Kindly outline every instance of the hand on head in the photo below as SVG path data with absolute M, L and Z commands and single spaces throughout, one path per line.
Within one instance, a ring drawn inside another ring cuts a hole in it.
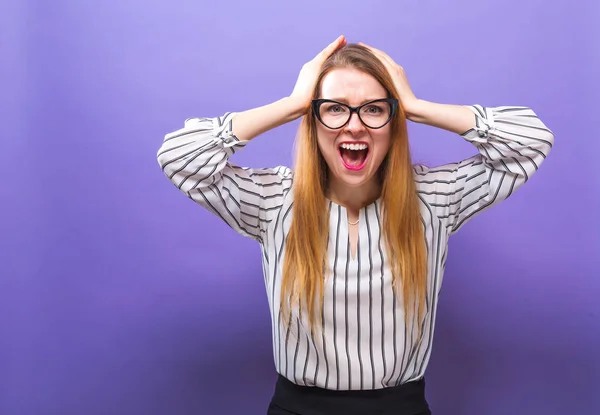
M 393 80 L 399 97 L 405 110 L 412 107 L 416 103 L 417 99 L 411 88 L 404 70 L 402 66 L 398 65 L 391 57 L 382 51 L 367 45 L 359 41 L 359 45 L 363 46 L 370 50 L 384 65 L 390 74 Z
M 339 48 L 346 45 L 346 40 L 344 35 L 340 35 L 336 40 L 331 43 L 320 52 L 311 60 L 303 65 L 290 98 L 298 101 L 302 108 L 308 110 L 310 106 L 318 77 L 319 77 L 321 68 L 326 59 Z

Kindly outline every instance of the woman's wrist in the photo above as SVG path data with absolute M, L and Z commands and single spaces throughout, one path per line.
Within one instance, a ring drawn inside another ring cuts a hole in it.
M 290 97 L 286 97 L 270 104 L 259 107 L 238 113 L 234 117 L 232 123 L 233 132 L 241 141 L 247 141 L 270 130 L 287 123 L 295 120 L 304 114 L 306 110 L 299 101 Z
M 405 108 L 406 117 L 411 121 L 428 125 L 454 132 L 459 134 L 473 127 L 474 123 L 474 115 L 468 107 L 461 105 L 443 104 L 435 103 L 418 99 L 409 103 Z

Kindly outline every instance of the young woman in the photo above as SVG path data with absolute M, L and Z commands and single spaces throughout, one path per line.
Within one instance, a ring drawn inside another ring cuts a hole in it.
M 274 361 L 279 376 L 268 414 L 380 414 L 413 415 L 430 413 L 424 392 L 424 373 L 430 356 L 438 297 L 446 259 L 448 238 L 475 215 L 508 197 L 538 170 L 553 145 L 554 135 L 529 108 L 442 105 L 415 98 L 402 68 L 381 51 L 362 44 L 348 45 L 342 35 L 303 67 L 291 95 L 264 107 L 214 118 L 191 118 L 181 130 L 167 134 L 157 156 L 161 167 L 171 182 L 190 198 L 215 214 L 239 233 L 259 241 L 272 320 Z M 465 160 L 435 168 L 412 165 L 406 127 L 406 119 L 452 131 L 474 145 L 478 154 Z M 230 156 L 260 134 L 302 116 L 294 171 L 284 166 L 267 169 L 242 168 L 229 162 Z

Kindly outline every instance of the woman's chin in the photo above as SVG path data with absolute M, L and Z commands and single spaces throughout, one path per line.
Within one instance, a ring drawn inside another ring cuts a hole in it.
M 343 172 L 342 174 L 336 175 L 336 181 L 340 184 L 348 187 L 352 187 L 357 188 L 363 186 L 371 181 L 372 175 L 367 174 L 365 170 L 359 172 L 355 171 L 351 171 Z

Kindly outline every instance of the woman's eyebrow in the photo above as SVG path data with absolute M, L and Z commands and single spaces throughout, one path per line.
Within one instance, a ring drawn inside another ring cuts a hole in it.
M 342 102 L 345 103 L 349 103 L 349 101 L 347 98 L 341 97 L 327 98 L 323 97 L 322 99 L 324 99 Z M 359 105 L 361 105 L 368 102 L 381 99 L 386 99 L 386 97 L 371 97 L 373 98 L 368 98 L 362 101 L 361 101 Z

